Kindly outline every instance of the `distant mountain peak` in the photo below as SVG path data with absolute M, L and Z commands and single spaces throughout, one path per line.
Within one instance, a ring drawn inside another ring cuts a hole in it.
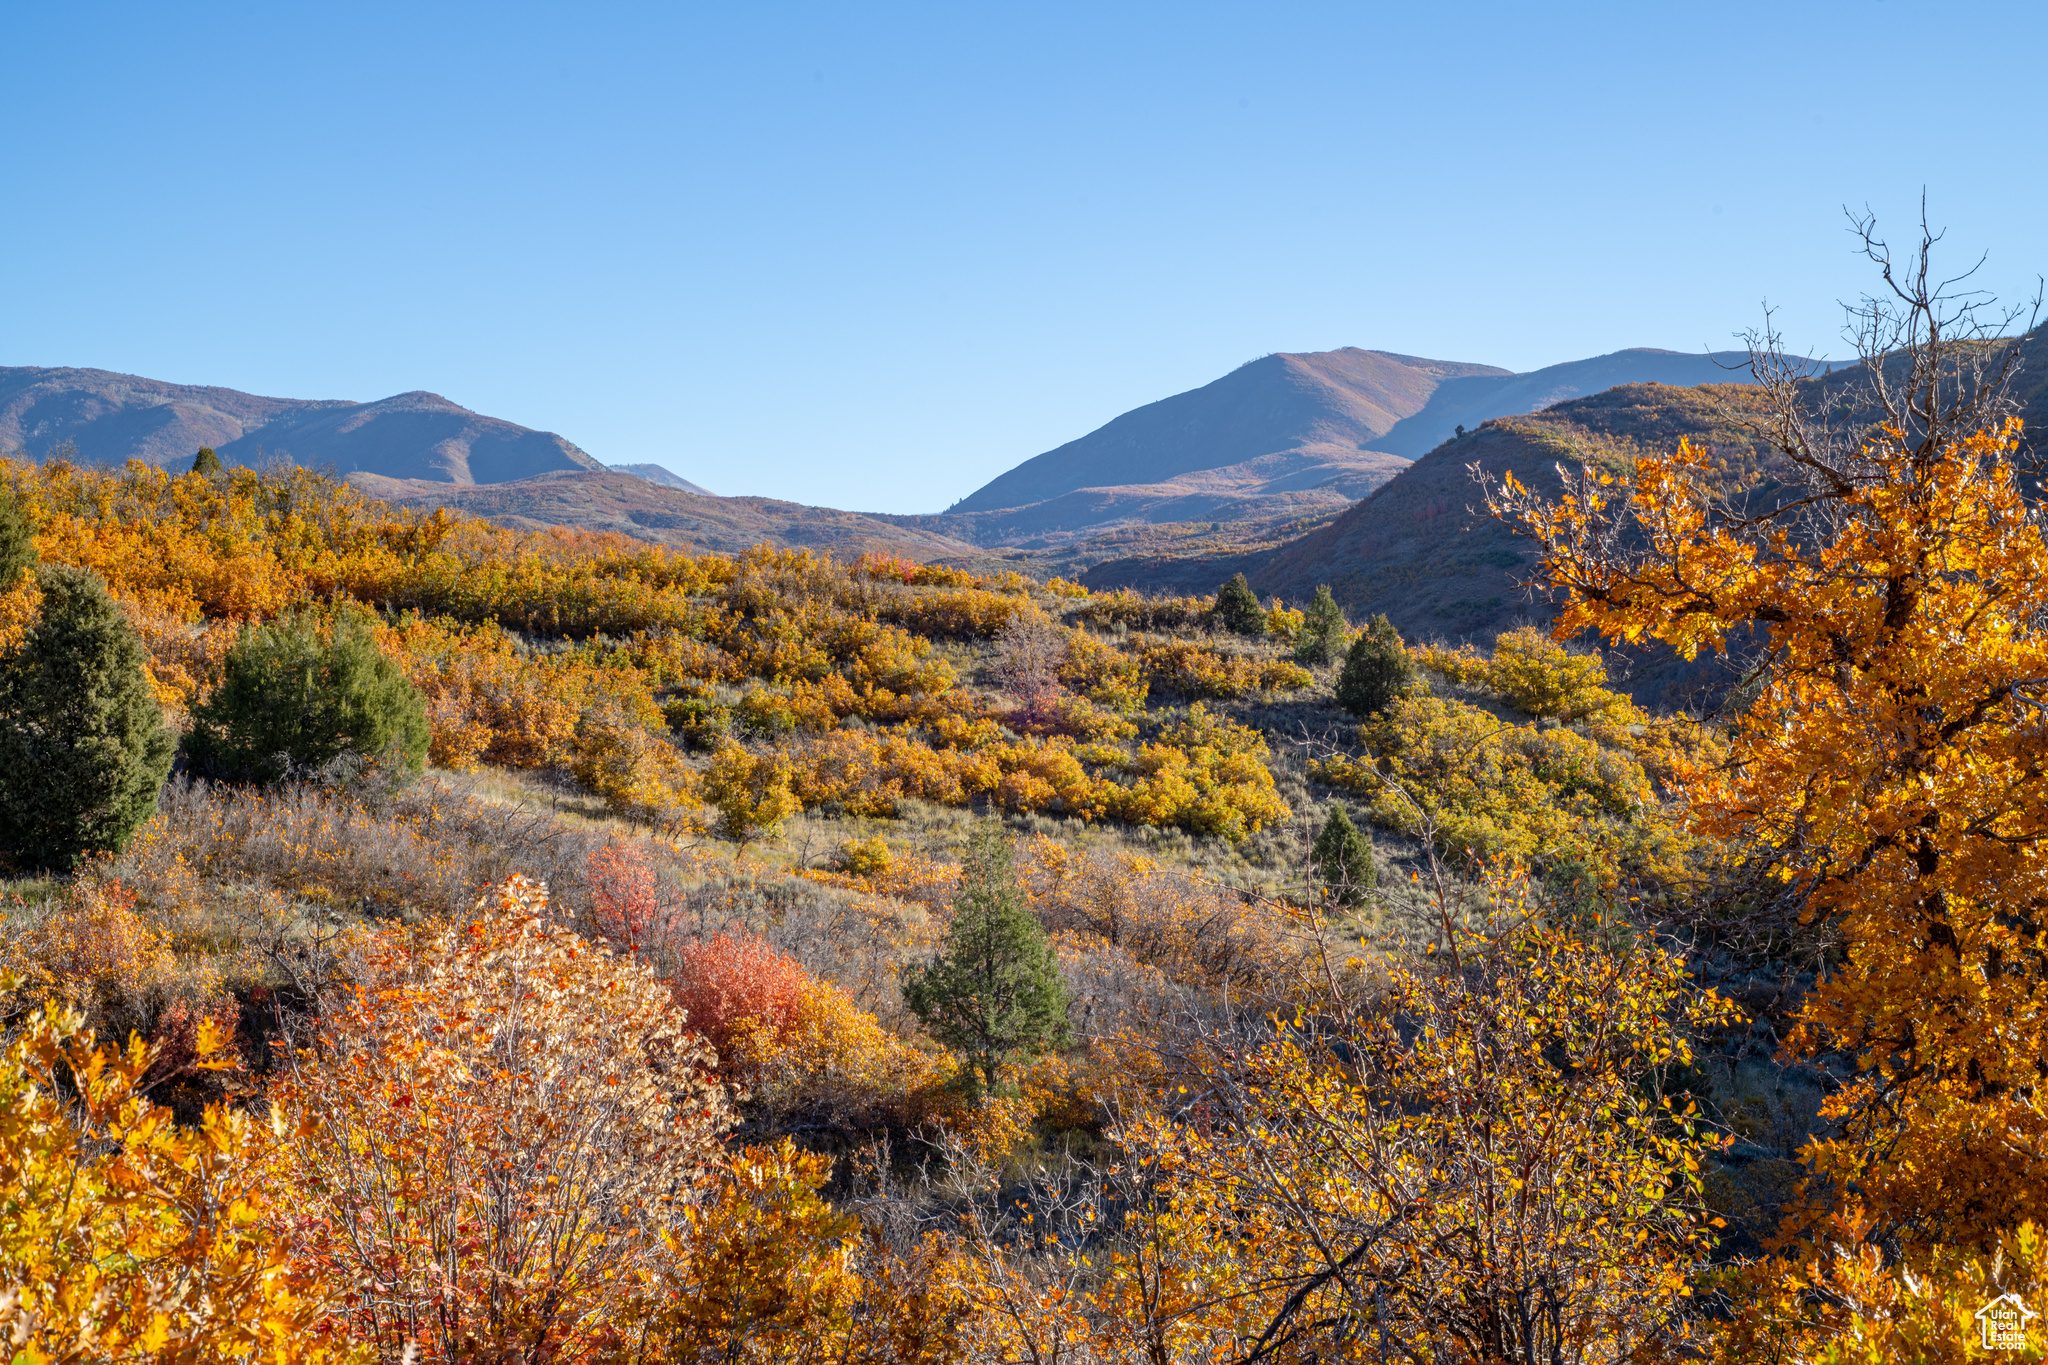
M 440 394 L 418 389 L 368 403 L 262 397 L 224 388 L 181 385 L 102 370 L 0 366 L 0 452 L 18 451 L 38 459 L 68 443 L 87 464 L 120 463 L 132 458 L 173 469 L 190 460 L 200 446 L 211 446 L 231 465 L 283 454 L 301 464 L 453 484 L 498 483 L 558 470 L 598 470 L 600 463 L 562 437 L 473 412 Z
M 1687 385 L 1731 380 L 1716 358 L 1640 347 L 1518 374 L 1497 366 L 1439 360 L 1355 346 L 1320 352 L 1275 352 L 1247 362 L 1210 384 L 1128 411 L 1085 436 L 1026 461 L 958 502 L 947 512 L 1049 531 L 1189 515 L 1200 498 L 1272 503 L 1262 514 L 1298 511 L 1311 502 L 1336 506 L 1366 494 L 1463 426 L 1475 427 L 1488 418 L 1526 412 L 1623 383 L 1653 381 Z

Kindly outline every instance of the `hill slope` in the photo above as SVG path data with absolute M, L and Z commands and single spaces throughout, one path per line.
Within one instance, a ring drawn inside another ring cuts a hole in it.
M 1640 450 L 1673 448 L 1683 436 L 1744 467 L 1761 454 L 1735 420 L 1754 405 L 1760 392 L 1751 385 L 1672 386 L 1636 383 L 1558 404 L 1542 412 L 1494 419 L 1438 447 L 1328 525 L 1267 551 L 1202 558 L 1135 557 L 1098 564 L 1082 580 L 1093 589 L 1128 586 L 1157 591 L 1210 592 L 1233 572 L 1245 572 L 1259 592 L 1300 602 L 1326 583 L 1354 622 L 1384 612 L 1408 639 L 1490 640 L 1521 621 L 1546 621 L 1551 611 L 1544 599 L 1516 586 L 1534 573 L 1529 546 L 1483 512 L 1472 465 L 1496 478 L 1509 470 L 1539 494 L 1558 491 L 1557 464 L 1619 462 Z M 1631 686 L 1649 700 L 1675 700 L 1702 672 L 1661 656 L 1642 656 Z
M 438 395 L 416 391 L 369 403 L 263 397 L 223 388 L 182 385 L 93 369 L 0 367 L 0 451 L 20 451 L 39 459 L 68 443 L 86 464 L 117 464 L 133 458 L 161 466 L 188 460 L 201 445 L 214 447 L 226 462 L 249 464 L 271 456 L 287 456 L 299 464 L 456 484 L 501 482 L 555 470 L 597 470 L 598 462 L 562 437 L 473 412 Z
M 350 473 L 348 481 L 377 499 L 418 508 L 448 507 L 521 530 L 560 526 L 619 532 L 684 550 L 736 554 L 760 543 L 828 552 L 843 560 L 871 552 L 918 560 L 979 558 L 977 547 L 928 531 L 898 525 L 867 515 L 753 497 L 720 497 L 661 486 L 636 475 L 612 470 L 569 470 L 487 485 L 454 486 L 432 480 L 399 480 L 368 473 Z

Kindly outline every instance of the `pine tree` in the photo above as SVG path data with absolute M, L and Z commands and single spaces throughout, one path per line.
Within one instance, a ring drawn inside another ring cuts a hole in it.
M 1361 904 L 1376 885 L 1377 875 L 1370 840 L 1357 829 L 1340 803 L 1331 801 L 1327 818 L 1312 848 L 1311 859 L 1317 878 L 1328 888 L 1333 899 L 1342 906 Z
M 16 498 L 10 495 L 0 495 L 0 592 L 14 587 L 23 573 L 34 567 L 38 558 L 31 531 Z
M 349 613 L 324 624 L 308 617 L 245 629 L 226 657 L 222 684 L 195 712 L 185 746 L 195 766 L 217 777 L 277 781 L 292 767 L 318 767 L 347 752 L 375 760 L 394 750 L 405 768 L 420 770 L 431 738 L 421 697 L 395 664 L 381 653 L 365 619 Z
M 1298 662 L 1310 665 L 1327 665 L 1334 662 L 1343 649 L 1348 627 L 1342 609 L 1335 601 L 1327 585 L 1317 587 L 1314 598 L 1304 612 L 1304 622 L 1297 635 L 1295 656 Z
M 212 447 L 200 447 L 194 459 L 191 471 L 207 478 L 223 473 L 223 464 Z
M 40 616 L 23 643 L 0 667 L 0 848 L 25 867 L 66 869 L 88 853 L 123 849 L 136 828 L 152 814 L 175 752 L 175 737 L 166 727 L 145 668 L 146 651 L 99 577 L 75 568 L 52 566 L 37 571 L 43 597 Z
M 1214 611 L 1215 619 L 1227 629 L 1235 633 L 1248 636 L 1264 635 L 1266 626 L 1266 616 L 1244 574 L 1238 573 L 1218 590 Z
M 1416 668 L 1398 632 L 1384 614 L 1376 615 L 1351 646 L 1336 687 L 1337 703 L 1361 719 L 1374 715 L 1411 689 L 1416 681 Z
M 1026 904 L 1014 870 L 1010 843 L 992 819 L 974 833 L 962 871 L 952 919 L 941 953 L 905 975 L 903 991 L 907 1005 L 936 1039 L 965 1056 L 968 1066 L 965 1078 L 976 1095 L 998 1089 L 1004 1070 L 1018 1059 L 1037 1055 L 1065 1040 L 1067 1000 L 1052 951 L 1036 918 Z

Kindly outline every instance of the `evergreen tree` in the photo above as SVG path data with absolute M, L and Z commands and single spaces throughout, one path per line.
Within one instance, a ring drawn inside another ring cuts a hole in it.
M 1052 951 L 1016 880 L 1010 843 L 993 819 L 975 831 L 963 867 L 952 920 L 941 953 L 905 975 L 903 993 L 908 1006 L 936 1039 L 963 1055 L 969 1064 L 965 1079 L 976 1095 L 998 1088 L 1003 1071 L 1016 1059 L 1034 1056 L 1065 1041 L 1067 1001 Z
M 1331 801 L 1327 818 L 1312 848 L 1311 859 L 1317 877 L 1330 891 L 1333 899 L 1345 906 L 1359 905 L 1376 885 L 1377 874 L 1370 840 L 1355 827 L 1340 802 Z
M 1347 626 L 1343 613 L 1326 584 L 1317 588 L 1314 598 L 1305 611 L 1303 624 L 1296 636 L 1296 660 L 1304 664 L 1325 666 L 1335 661 L 1344 648 Z
M 326 623 L 303 617 L 266 626 L 245 628 L 226 658 L 222 685 L 195 711 L 186 746 L 194 765 L 214 776 L 275 782 L 292 767 L 317 767 L 347 752 L 377 760 L 393 750 L 407 769 L 420 770 L 431 738 L 422 699 L 397 666 L 378 649 L 365 617 L 345 613 Z
M 1383 613 L 1374 617 L 1351 646 L 1336 687 L 1336 700 L 1341 707 L 1362 718 L 1376 714 L 1415 685 L 1416 668 L 1399 634 Z
M 194 458 L 191 472 L 208 477 L 214 476 L 223 472 L 223 464 L 212 447 L 200 447 Z
M 165 724 L 145 669 L 146 651 L 98 576 L 74 568 L 52 566 L 37 571 L 43 597 L 40 615 L 21 646 L 0 667 L 0 848 L 25 867 L 66 869 L 87 853 L 123 849 L 135 829 L 152 814 L 175 752 L 175 737 Z
M 1239 572 L 1218 590 L 1214 611 L 1215 618 L 1227 629 L 1235 633 L 1248 636 L 1259 636 L 1265 633 L 1266 617 L 1245 575 Z
M 22 513 L 16 497 L 0 493 L 0 592 L 14 587 L 22 574 L 35 566 L 38 556 L 27 520 Z

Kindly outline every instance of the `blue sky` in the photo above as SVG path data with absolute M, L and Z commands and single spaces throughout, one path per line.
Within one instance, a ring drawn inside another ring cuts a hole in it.
M 1524 369 L 1635 345 L 1720 349 L 1770 301 L 1795 343 L 1840 355 L 1838 303 L 1871 284 L 1842 227 L 1842 205 L 1869 205 L 1903 239 L 1923 186 L 1959 260 L 1989 251 L 1988 285 L 2021 294 L 2048 265 L 2037 63 L 2048 46 L 2048 6 L 1907 0 L 1639 5 L 1112 4 L 957 5 L 389 5 L 355 3 L 0 6 L 9 202 L 0 219 L 0 364 L 92 366 L 291 397 L 372 399 L 415 388 L 567 437 L 606 462 L 656 461 L 715 490 L 882 511 L 935 511 L 1021 460 L 1262 353 L 1353 345 Z

